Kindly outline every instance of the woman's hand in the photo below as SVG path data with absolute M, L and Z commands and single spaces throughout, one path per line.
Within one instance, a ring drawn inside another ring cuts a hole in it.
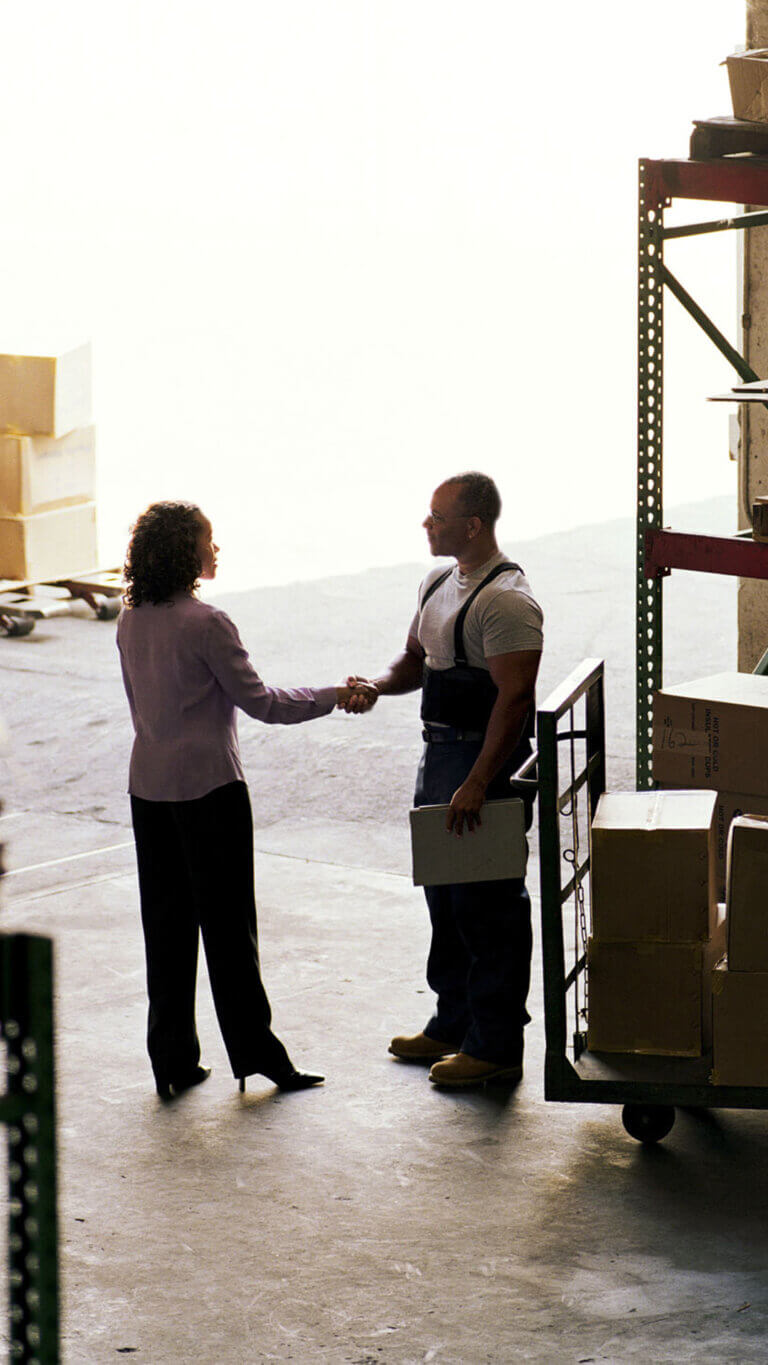
M 352 675 L 347 678 L 346 683 L 336 687 L 337 699 L 337 708 L 352 714 L 361 714 L 370 710 L 375 704 L 379 695 L 378 690 L 373 682 L 356 675 Z

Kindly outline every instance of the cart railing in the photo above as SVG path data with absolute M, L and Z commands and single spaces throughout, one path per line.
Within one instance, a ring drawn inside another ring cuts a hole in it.
M 544 702 L 537 712 L 540 870 L 546 1049 L 545 1094 L 549 1098 L 560 1097 L 565 1073 L 572 1070 L 567 1054 L 570 1013 L 574 1060 L 580 1056 L 586 1045 L 588 902 L 589 880 L 589 826 L 599 798 L 605 789 L 605 765 L 603 660 L 585 659 Z M 563 924 L 564 906 L 573 900 L 574 936 L 573 962 L 567 970 Z M 570 821 L 569 848 L 562 849 L 562 828 L 565 817 Z

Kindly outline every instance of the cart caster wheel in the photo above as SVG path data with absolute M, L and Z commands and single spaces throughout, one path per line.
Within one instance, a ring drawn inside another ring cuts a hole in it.
M 115 619 L 119 615 L 121 608 L 121 599 L 117 597 L 110 597 L 99 602 L 95 612 L 98 619 L 103 621 Z
M 34 619 L 29 617 L 21 617 L 0 615 L 0 631 L 9 637 L 22 637 L 28 635 L 33 631 L 35 624 Z
M 664 1138 L 671 1130 L 675 1120 L 675 1107 L 664 1105 L 643 1105 L 625 1104 L 622 1110 L 622 1122 L 627 1132 L 634 1138 L 644 1144 L 652 1144 Z

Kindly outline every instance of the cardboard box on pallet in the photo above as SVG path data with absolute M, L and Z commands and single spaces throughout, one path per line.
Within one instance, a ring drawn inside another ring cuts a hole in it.
M 768 676 L 733 672 L 720 674 L 692 682 L 664 688 L 655 694 L 652 735 L 654 779 L 674 787 L 709 789 L 718 792 L 747 793 L 768 796 Z
M 727 943 L 728 967 L 731 972 L 768 973 L 768 904 L 766 900 L 768 885 L 768 818 L 752 815 L 736 816 L 731 826 L 728 844 L 727 871 Z
M 49 581 L 94 570 L 98 563 L 96 520 L 96 503 L 89 501 L 72 506 L 35 514 L 29 517 L 0 517 L 0 578 L 21 581 Z
M 91 420 L 91 346 L 87 344 L 59 354 L 49 355 L 0 355 L 0 433 L 59 437 L 80 427 L 87 426 Z
M 588 1046 L 591 1051 L 698 1057 L 710 1046 L 712 1023 L 711 997 L 713 964 L 723 956 L 725 945 L 725 908 L 720 905 L 712 939 L 704 943 L 613 942 L 590 939 L 588 947 Z
M 714 1085 L 768 1086 L 768 972 L 738 972 L 730 970 L 727 960 L 721 960 L 712 971 L 713 1049 L 713 1067 L 710 1079 Z
M 728 56 L 725 61 L 728 73 L 733 110 L 736 118 L 754 122 L 768 122 L 768 49 L 753 49 Z
M 591 827 L 591 898 L 593 935 L 600 940 L 683 942 L 707 941 L 712 935 L 717 921 L 714 823 L 716 796 L 708 791 L 668 791 L 607 793 L 601 796 Z
M 0 515 L 25 516 L 59 507 L 92 500 L 95 496 L 96 464 L 94 427 L 77 428 L 61 438 L 0 435 Z

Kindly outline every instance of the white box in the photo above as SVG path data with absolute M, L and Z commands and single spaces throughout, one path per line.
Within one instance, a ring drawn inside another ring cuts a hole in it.
M 517 798 L 507 800 L 489 801 L 482 806 L 480 813 L 481 824 L 470 833 L 465 826 L 461 838 L 446 830 L 446 818 L 450 806 L 445 804 L 419 807 L 410 811 L 414 884 L 426 886 L 520 878 L 525 875 L 527 856 L 524 802 Z
M 90 501 L 95 498 L 96 483 L 95 430 L 92 426 L 76 429 L 61 438 L 0 435 L 0 515 L 25 516 L 78 502 Z
M 0 433 L 59 437 L 79 427 L 86 426 L 91 422 L 91 351 L 89 343 L 59 355 L 0 355 Z

